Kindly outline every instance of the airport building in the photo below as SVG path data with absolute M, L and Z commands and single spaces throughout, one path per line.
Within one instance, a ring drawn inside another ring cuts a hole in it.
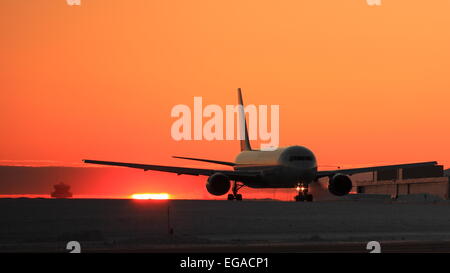
M 450 177 L 444 175 L 444 170 L 442 165 L 430 165 L 432 166 L 403 168 L 387 170 L 377 171 L 365 176 L 361 179 L 355 179 L 354 192 L 368 194 L 385 194 L 389 195 L 393 198 L 397 198 L 399 195 L 420 194 L 428 194 L 438 196 L 444 199 L 449 199 L 450 183 Z

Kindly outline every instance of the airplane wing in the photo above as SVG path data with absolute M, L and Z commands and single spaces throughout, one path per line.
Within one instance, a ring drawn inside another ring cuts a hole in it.
M 375 171 L 393 169 L 412 167 L 430 166 L 435 165 L 438 163 L 435 161 L 431 161 L 429 162 L 424 162 L 414 163 L 404 164 L 392 165 L 378 166 L 361 168 L 343 169 L 332 170 L 320 171 L 317 172 L 317 178 L 319 178 L 327 176 L 332 176 L 337 173 L 350 175 L 358 173 L 372 172 Z
M 127 167 L 141 169 L 145 171 L 149 171 L 149 170 L 165 172 L 175 173 L 179 175 L 193 175 L 197 176 L 200 175 L 209 176 L 215 173 L 222 173 L 228 176 L 232 180 L 236 180 L 240 181 L 258 178 L 259 176 L 259 172 L 232 170 L 226 170 L 204 169 L 198 168 L 176 167 L 172 166 L 152 165 L 118 162 L 109 161 L 87 160 L 83 160 L 84 163 L 104 165 L 115 166 Z

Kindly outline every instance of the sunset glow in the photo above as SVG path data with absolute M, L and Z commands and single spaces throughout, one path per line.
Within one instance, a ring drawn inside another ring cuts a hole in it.
M 186 105 L 195 110 L 193 97 L 202 97 L 203 106 L 216 105 L 225 111 L 226 105 L 236 104 L 236 89 L 241 87 L 246 105 L 279 105 L 279 146 L 302 145 L 314 151 L 320 168 L 337 165 L 344 168 L 429 161 L 437 161 L 448 169 L 450 149 L 449 140 L 450 64 L 450 1 L 390 0 L 375 8 L 362 1 L 284 1 L 280 5 L 270 1 L 206 1 L 116 1 L 112 4 L 101 1 L 82 1 L 81 6 L 70 6 L 64 1 L 37 1 L 14 0 L 0 2 L 1 47 L 0 54 L 0 166 L 30 166 L 30 169 L 5 168 L 0 187 L 2 194 L 48 194 L 59 180 L 71 185 L 75 195 L 127 197 L 144 189 L 150 192 L 169 192 L 179 199 L 216 198 L 207 193 L 204 185 L 207 177 L 140 171 L 135 169 L 105 168 L 81 163 L 83 158 L 171 166 L 219 168 L 206 163 L 183 161 L 170 156 L 175 155 L 233 161 L 240 149 L 237 140 L 195 140 L 193 131 L 190 140 L 175 140 L 170 133 L 176 119 L 170 115 L 176 105 Z M 252 140 L 253 148 L 269 141 Z M 249 190 L 248 195 L 259 196 L 260 190 Z M 201 115 L 203 126 L 211 119 Z
M 165 200 L 170 199 L 170 198 L 169 194 L 165 193 L 141 193 L 139 194 L 135 194 L 131 195 L 132 200 L 133 199 L 144 200 Z

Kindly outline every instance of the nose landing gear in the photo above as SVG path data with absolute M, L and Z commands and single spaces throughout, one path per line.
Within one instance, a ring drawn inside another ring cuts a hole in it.
M 239 184 L 235 181 L 234 181 L 232 189 L 232 194 L 228 194 L 228 195 L 227 199 L 231 201 L 232 200 L 242 201 L 242 194 L 238 194 L 238 190 L 244 186 L 243 184 Z
M 297 185 L 296 189 L 298 193 L 294 198 L 296 202 L 304 202 L 304 201 L 308 202 L 312 202 L 313 200 L 313 196 L 312 194 L 308 194 L 308 185 L 306 184 L 301 184 L 301 183 Z

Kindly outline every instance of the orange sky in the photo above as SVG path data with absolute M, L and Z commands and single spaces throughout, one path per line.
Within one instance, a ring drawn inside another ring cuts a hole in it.
M 48 160 L 72 164 L 86 158 L 162 164 L 194 164 L 173 159 L 170 155 L 188 155 L 232 161 L 239 148 L 237 141 L 174 141 L 170 135 L 170 128 L 175 119 L 170 117 L 171 108 L 177 104 L 193 105 L 193 96 L 203 96 L 204 104 L 235 104 L 235 91 L 237 87 L 243 88 L 246 104 L 280 104 L 280 145 L 305 145 L 315 152 L 320 165 L 338 164 L 344 166 L 436 160 L 449 166 L 450 108 L 450 0 L 384 0 L 381 7 L 369 7 L 364 0 L 330 0 L 288 1 L 234 0 L 220 1 L 82 0 L 81 7 L 69 7 L 64 0 L 2 0 L 0 7 L 0 160 Z

